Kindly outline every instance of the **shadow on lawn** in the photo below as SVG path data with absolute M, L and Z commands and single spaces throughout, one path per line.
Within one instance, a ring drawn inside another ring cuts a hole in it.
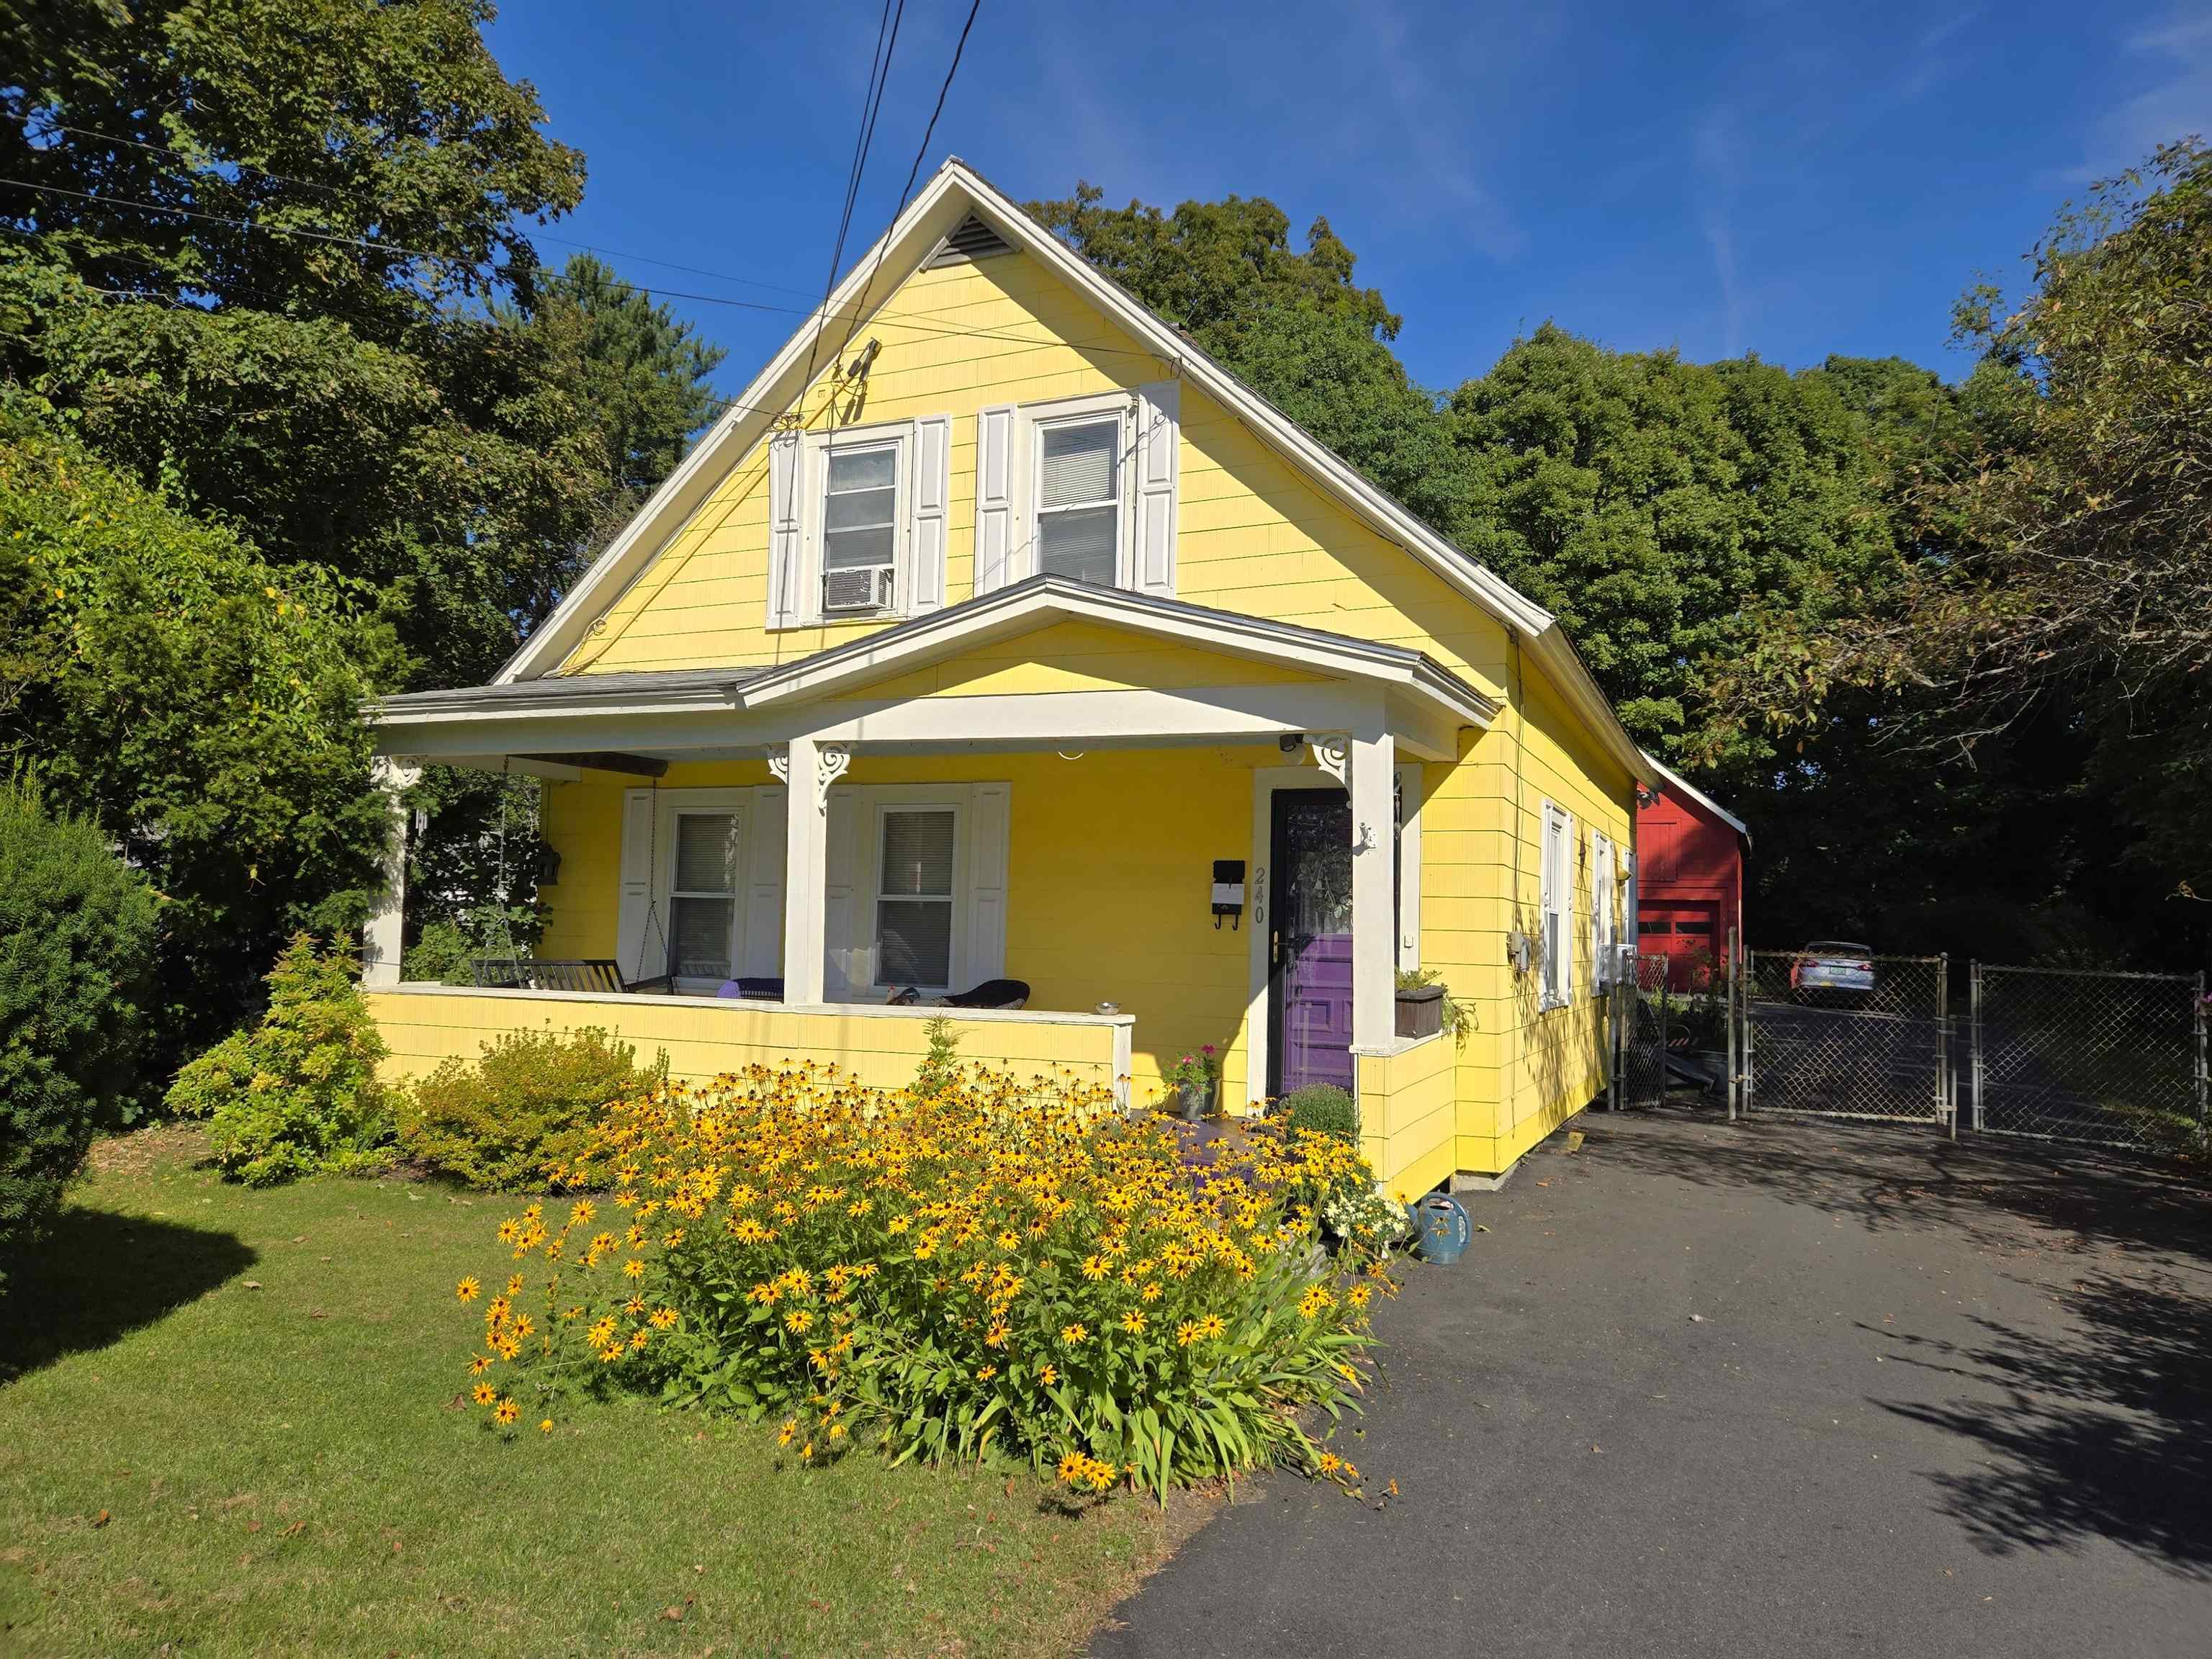
M 0 1384 L 75 1353 L 97 1350 L 195 1300 L 255 1264 L 258 1254 L 234 1235 L 116 1212 L 72 1206 L 58 1218 L 47 1238 L 11 1274 L 0 1327 Z
M 1899 1348 L 1891 1358 L 1956 1376 L 1978 1385 L 1976 1395 L 1942 1404 L 1884 1402 L 1896 1414 L 1974 1442 L 1985 1455 L 1972 1473 L 1936 1474 L 1942 1505 L 1989 1554 L 2072 1547 L 2100 1537 L 2191 1579 L 2212 1578 L 2212 1528 L 2206 1527 L 2205 1494 L 2212 1489 L 2212 1326 L 2203 1299 L 2167 1278 L 2148 1285 L 2106 1277 L 2077 1285 L 2068 1299 L 2074 1328 L 2058 1333 L 2028 1331 L 1981 1319 L 1984 1341 L 1965 1344 L 1885 1333 Z

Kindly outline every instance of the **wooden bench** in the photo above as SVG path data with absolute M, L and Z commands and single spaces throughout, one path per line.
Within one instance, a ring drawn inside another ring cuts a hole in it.
M 594 994 L 671 994 L 674 988 L 671 975 L 626 981 L 614 959 L 476 959 L 470 963 L 474 985 L 480 988 L 571 992 Z

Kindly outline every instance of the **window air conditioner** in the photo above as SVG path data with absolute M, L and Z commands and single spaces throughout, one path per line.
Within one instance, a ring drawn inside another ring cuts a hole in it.
M 825 572 L 823 599 L 824 611 L 848 611 L 890 609 L 894 599 L 895 569 L 891 565 L 841 568 Z

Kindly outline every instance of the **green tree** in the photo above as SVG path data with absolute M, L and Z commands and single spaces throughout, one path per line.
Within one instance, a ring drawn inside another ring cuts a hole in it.
M 156 903 L 142 879 L 115 858 L 100 830 L 88 823 L 50 816 L 34 786 L 20 772 L 0 785 L 0 1289 L 4 1289 L 9 1261 L 37 1237 L 58 1206 L 65 1182 L 80 1169 L 94 1133 L 130 1101 L 135 1079 L 147 962 L 155 926 Z
M 359 925 L 377 888 L 388 819 L 369 776 L 370 742 L 360 713 L 363 698 L 389 684 L 398 660 L 389 631 L 363 608 L 359 590 L 313 566 L 272 569 L 228 531 L 195 521 L 16 410 L 0 424 L 0 540 L 19 561 L 16 589 L 0 612 L 0 659 L 12 666 L 0 703 L 0 743 L 12 757 L 36 763 L 58 803 L 94 821 L 164 897 L 158 975 L 167 1054 L 226 1029 L 257 994 L 257 981 L 284 937 L 302 926 L 331 930 Z

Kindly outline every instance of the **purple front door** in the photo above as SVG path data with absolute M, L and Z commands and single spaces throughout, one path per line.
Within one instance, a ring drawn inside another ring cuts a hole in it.
M 1278 1095 L 1319 1083 L 1352 1091 L 1352 977 L 1351 807 L 1341 790 L 1277 791 L 1273 798 L 1270 911 L 1272 929 L 1270 1092 Z

